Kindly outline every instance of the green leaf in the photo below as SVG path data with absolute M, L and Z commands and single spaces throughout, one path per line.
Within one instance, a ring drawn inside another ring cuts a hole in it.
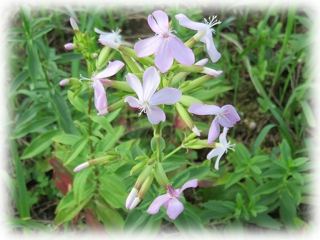
M 27 58 L 27 63 L 29 74 L 34 83 L 35 81 L 36 83 L 39 74 L 41 65 L 40 65 L 37 48 L 35 47 L 37 46 L 29 42 L 27 49 L 28 59 Z
M 16 128 L 12 137 L 13 139 L 20 138 L 28 134 L 29 133 L 35 132 L 45 127 L 55 121 L 56 121 L 55 117 L 48 117 L 50 118 L 46 118 L 34 121 L 27 125 L 18 129 Z
M 23 70 L 12 82 L 11 87 L 10 85 L 9 96 L 11 97 L 23 82 L 29 77 L 29 73 L 28 70 Z
M 75 60 L 80 60 L 82 58 L 82 54 L 78 53 L 64 53 L 66 54 L 61 54 L 58 59 L 54 60 L 57 63 L 68 63 Z
M 262 172 L 260 168 L 256 165 L 251 165 L 250 168 L 252 171 L 253 172 L 257 174 L 261 174 Z
M 30 230 L 32 229 L 37 230 L 43 231 L 47 233 L 50 233 L 51 231 L 49 227 L 44 224 L 31 220 L 26 220 L 15 218 L 9 218 L 7 219 L 6 230 L 8 231 L 12 230 L 16 228 L 26 228 Z
M 203 207 L 210 210 L 210 211 L 207 212 L 212 216 L 212 219 L 220 219 L 228 217 L 234 213 L 236 208 L 236 204 L 234 202 L 228 201 L 221 201 L 211 200 L 207 202 L 199 205 L 201 205 Z
M 77 131 L 75 127 L 72 119 L 70 113 L 69 109 L 65 101 L 61 96 L 59 92 L 55 91 L 55 95 L 54 93 L 52 96 L 53 105 L 56 107 L 56 111 L 57 109 L 56 115 L 60 117 L 59 118 L 61 125 L 61 126 L 66 134 L 67 133 L 77 135 Z
M 161 152 L 165 149 L 166 145 L 164 139 L 161 137 L 156 137 L 156 136 L 152 138 L 151 141 L 151 148 L 153 152 L 156 152 L 157 150 L 157 139 L 159 139 L 160 143 L 160 145 L 159 143 L 160 147 L 159 151 Z
M 261 144 L 270 130 L 274 127 L 275 127 L 275 124 L 268 124 L 270 125 L 266 125 L 259 133 L 259 134 L 255 140 L 255 141 L 252 147 L 251 154 L 254 155 L 257 149 Z
M 122 230 L 124 225 L 124 221 L 122 217 L 118 211 L 112 208 L 106 204 L 100 201 L 95 201 L 95 204 L 97 208 L 97 212 L 96 212 L 101 221 L 105 224 L 104 225 L 109 232 L 108 233 L 112 232 L 113 233 L 118 233 Z
M 299 101 L 299 102 L 302 108 L 304 114 L 309 126 L 312 127 L 316 127 L 316 122 L 311 109 L 309 105 L 305 100 L 303 100 Z
M 282 224 L 271 217 L 269 215 L 265 214 L 259 214 L 255 217 L 251 217 L 249 221 L 250 222 L 257 225 L 261 227 L 264 227 L 270 229 L 275 229 L 279 230 L 282 226 Z
M 112 135 L 114 138 L 115 136 L 115 132 L 112 126 L 106 117 L 102 116 L 90 116 L 91 120 L 100 124 L 102 128 L 104 128 L 107 132 L 108 133 Z
M 288 163 L 289 159 L 292 159 L 290 146 L 289 145 L 288 143 L 284 138 L 281 144 L 280 143 L 281 155 L 282 159 L 287 163 Z
M 294 167 L 298 167 L 298 166 L 302 165 L 310 159 L 305 157 L 299 157 L 301 158 L 297 158 L 293 160 L 293 165 Z
M 52 138 L 53 140 L 53 141 L 61 143 L 65 145 L 74 145 L 81 137 L 77 135 L 67 134 L 64 133 L 64 134 L 56 136 Z
M 83 137 L 79 139 L 73 146 L 71 154 L 68 158 L 66 162 L 65 161 L 64 165 L 67 165 L 79 155 L 85 147 L 88 141 L 88 139 L 87 137 Z
M 296 212 L 297 210 L 293 200 L 287 191 L 283 191 L 280 198 L 280 216 L 286 227 L 287 228 L 289 229 L 295 226 L 293 219 L 296 217 Z
M 87 111 L 87 107 L 85 102 L 80 98 L 76 96 L 74 96 L 74 92 L 73 92 L 70 90 L 68 90 L 68 98 L 70 102 L 79 112 L 86 113 Z
M 36 116 L 38 112 L 47 106 L 47 103 L 37 103 L 39 104 L 32 105 L 28 107 L 29 109 L 24 112 L 19 119 L 16 124 L 16 128 L 20 128 L 24 126 L 26 122 L 30 121 L 32 119 Z
M 260 186 L 254 191 L 253 196 L 255 196 L 267 194 L 272 193 L 276 191 L 280 188 L 281 182 L 277 181 L 273 181 L 266 183 Z
M 17 202 L 17 206 L 20 216 L 22 219 L 26 219 L 30 218 L 30 211 L 27 199 L 28 199 L 27 189 L 25 179 L 25 174 L 24 169 L 22 166 L 21 161 L 19 158 L 18 152 L 15 140 L 11 140 L 10 143 L 10 148 L 13 160 L 16 173 L 17 183 L 17 189 L 18 195 Z
M 45 133 L 40 135 L 32 141 L 30 145 L 26 148 L 21 157 L 21 159 L 31 158 L 44 151 L 48 149 L 52 143 L 53 141 L 52 139 L 53 137 L 62 133 L 60 130 L 52 130 L 54 131 L 49 131 Z
M 238 183 L 243 177 L 244 179 L 245 173 L 246 172 L 241 171 L 243 172 L 237 172 L 231 173 L 231 174 L 227 181 L 225 185 L 225 189 L 229 189 L 228 188 L 236 183 Z
M 97 151 L 104 152 L 109 150 L 113 148 L 118 140 L 121 138 L 124 132 L 124 128 L 121 126 L 117 127 L 114 130 L 116 134 L 116 135 L 114 138 L 111 134 L 107 134 L 106 137 L 101 140 L 97 145 Z
M 56 228 L 62 224 L 62 223 L 67 222 L 73 219 L 85 206 L 85 205 L 91 201 L 91 198 L 88 198 L 79 205 L 75 207 L 69 208 L 67 208 L 61 211 L 56 215 L 54 224 L 55 228 Z
M 268 170 L 262 174 L 262 178 L 283 178 L 285 176 L 286 172 L 284 169 L 274 168 L 272 168 Z
M 47 33 L 53 29 L 54 25 L 48 25 L 46 26 L 36 33 L 33 33 L 32 37 L 33 39 L 34 40 L 38 38 Z
M 125 202 L 128 195 L 128 192 L 126 191 L 126 187 L 123 182 L 116 175 L 112 173 L 108 174 L 104 174 L 99 176 L 99 180 L 102 187 L 99 190 L 99 192 L 105 201 L 113 207 L 116 208 L 124 208 L 125 206 Z
M 89 176 L 93 171 L 94 169 L 93 167 L 89 167 L 89 168 L 84 169 L 79 172 L 76 173 L 75 176 L 73 183 L 74 196 L 77 204 L 81 204 L 80 203 L 83 198 L 84 193 L 86 189 L 91 188 L 92 188 L 94 192 L 95 186 L 95 184 L 86 184 L 87 180 Z

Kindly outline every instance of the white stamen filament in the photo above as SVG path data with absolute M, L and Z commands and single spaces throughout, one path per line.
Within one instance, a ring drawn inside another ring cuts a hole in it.
M 147 112 L 145 111 L 149 110 L 150 114 L 152 113 L 150 106 L 150 103 L 148 101 L 144 101 L 141 105 L 140 103 L 140 110 L 141 110 L 139 114 L 139 116 L 143 113 L 141 112 L 145 113 Z
M 218 22 L 217 18 L 216 20 L 217 16 L 211 16 L 213 17 L 209 17 L 209 21 L 206 19 L 204 19 L 204 23 L 208 26 L 208 29 L 211 29 L 212 32 L 215 33 L 215 30 L 210 28 L 212 28 L 212 27 L 216 25 L 221 23 L 220 19 Z

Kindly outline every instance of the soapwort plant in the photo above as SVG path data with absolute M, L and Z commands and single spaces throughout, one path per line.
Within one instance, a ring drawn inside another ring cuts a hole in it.
M 61 159 L 66 166 L 74 166 L 75 178 L 73 190 L 76 200 L 83 203 L 78 210 L 87 211 L 88 208 L 97 210 L 97 215 L 102 219 L 100 211 L 114 212 L 113 208 L 120 208 L 131 211 L 138 206 L 151 215 L 158 213 L 163 204 L 166 208 L 168 217 L 172 220 L 176 219 L 184 210 L 184 201 L 180 202 L 183 190 L 191 187 L 196 189 L 200 176 L 184 175 L 179 189 L 172 188 L 178 183 L 170 179 L 165 161 L 181 149 L 213 148 L 219 154 L 209 153 L 210 158 L 219 155 L 215 165 L 217 170 L 221 156 L 231 145 L 225 146 L 227 130 L 222 131 L 223 139 L 221 143 L 214 142 L 220 131 L 218 123 L 225 127 L 233 127 L 240 118 L 234 107 L 230 105 L 221 108 L 213 105 L 207 105 L 195 97 L 189 96 L 190 92 L 201 91 L 201 86 L 208 81 L 214 81 L 223 71 L 209 68 L 204 66 L 209 59 L 203 59 L 195 63 L 196 55 L 204 51 L 205 47 L 195 48 L 196 43 L 202 40 L 206 45 L 206 50 L 213 61 L 218 61 L 220 55 L 213 42 L 213 27 L 221 22 L 216 21 L 216 16 L 209 24 L 206 20 L 204 25 L 191 22 L 184 14 L 178 14 L 171 21 L 179 21 L 181 25 L 198 31 L 194 36 L 184 43 L 177 37 L 167 14 L 161 10 L 157 10 L 148 15 L 148 23 L 151 29 L 155 32 L 155 36 L 137 41 L 133 48 L 125 45 L 121 39 L 120 29 L 113 30 L 109 33 L 96 28 L 94 30 L 98 35 L 94 38 L 90 38 L 86 32 L 80 32 L 77 23 L 71 17 L 70 22 L 75 34 L 73 42 L 65 44 L 65 49 L 81 53 L 87 64 L 88 76 L 74 76 L 61 80 L 60 85 L 66 87 L 70 86 L 70 102 L 77 101 L 78 109 L 83 102 L 78 96 L 87 91 L 89 100 L 87 108 L 88 128 L 85 132 L 88 136 L 77 141 L 67 159 Z M 101 142 L 107 143 L 103 134 L 116 135 L 116 129 L 113 130 L 110 123 L 115 116 L 121 113 L 121 109 L 129 107 L 129 111 L 136 115 L 136 121 L 140 121 L 154 129 L 150 147 L 145 154 L 138 144 L 134 146 L 139 152 L 134 158 L 126 153 L 128 146 L 122 145 L 107 149 L 102 146 Z M 186 135 L 180 146 L 170 152 L 166 151 L 167 134 L 163 135 L 163 128 L 172 121 L 172 116 L 178 115 L 191 130 Z M 208 141 L 204 141 L 207 137 L 199 131 L 192 119 L 193 114 L 203 115 L 210 114 L 217 115 L 213 122 Z M 56 227 L 68 220 L 63 217 L 66 200 L 63 199 L 57 208 Z M 136 178 L 135 185 L 123 186 L 120 179 L 115 173 L 127 168 L 131 168 L 130 172 L 124 171 L 122 178 Z M 143 200 L 149 189 L 158 189 L 158 198 Z M 122 76 L 115 80 L 108 79 L 119 72 Z M 185 79 L 191 72 L 195 77 L 187 81 Z M 96 41 L 101 49 L 95 49 L 92 41 Z M 94 106 L 98 112 L 91 108 L 91 98 L 94 98 Z M 113 58 L 118 51 L 121 56 L 120 60 Z M 210 164 L 215 160 L 206 160 L 206 164 Z M 88 142 L 90 147 L 88 153 L 86 146 Z M 106 100 L 111 96 L 111 104 Z M 96 132 L 101 128 L 107 131 Z M 72 198 L 69 193 L 65 198 Z M 112 184 L 111 190 L 108 184 Z M 148 121 L 143 120 L 147 117 Z M 130 186 L 131 190 L 127 191 Z

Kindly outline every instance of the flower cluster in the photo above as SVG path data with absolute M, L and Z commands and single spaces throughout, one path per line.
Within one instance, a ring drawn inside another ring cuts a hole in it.
M 219 169 L 219 162 L 223 154 L 229 149 L 233 149 L 234 144 L 226 141 L 228 129 L 234 126 L 241 119 L 236 110 L 231 104 L 221 107 L 206 104 L 196 98 L 192 97 L 189 93 L 196 91 L 201 91 L 201 86 L 206 82 L 221 75 L 222 71 L 203 66 L 208 62 L 208 58 L 195 62 L 196 54 L 191 48 L 198 42 L 205 43 L 205 48 L 212 62 L 217 62 L 221 57 L 214 44 L 212 34 L 216 32 L 211 28 L 221 22 L 214 17 L 201 23 L 194 22 L 181 13 L 176 15 L 175 18 L 181 26 L 197 31 L 194 36 L 184 43 L 177 37 L 176 32 L 171 26 L 168 15 L 160 9 L 150 14 L 147 19 L 149 25 L 155 35 L 149 38 L 137 41 L 133 48 L 124 45 L 119 29 L 108 33 L 95 28 L 94 31 L 99 34 L 98 41 L 104 46 L 101 51 L 92 50 L 91 39 L 85 34 L 80 34 L 79 28 L 74 20 L 69 19 L 76 35 L 73 43 L 67 43 L 64 47 L 68 50 L 74 50 L 82 53 L 89 64 L 94 67 L 91 76 L 86 77 L 80 76 L 79 81 L 89 80 L 89 86 L 93 88 L 94 98 L 94 106 L 98 112 L 98 116 L 102 116 L 122 107 L 128 105 L 139 110 L 139 118 L 143 112 L 154 129 L 154 137 L 150 144 L 156 144 L 152 154 L 132 168 L 131 173 L 142 170 L 126 201 L 125 207 L 129 210 L 135 208 L 140 202 L 155 179 L 158 183 L 167 193 L 156 198 L 147 209 L 148 214 L 157 214 L 162 206 L 165 206 L 168 217 L 174 220 L 184 209 L 183 205 L 179 200 L 182 196 L 182 192 L 187 188 L 197 188 L 199 179 L 193 179 L 186 182 L 181 189 L 173 189 L 162 165 L 164 154 L 161 145 L 161 122 L 165 122 L 167 118 L 165 111 L 166 105 L 171 105 L 171 110 L 176 112 L 179 117 L 192 132 L 189 136 L 185 138 L 181 146 L 187 148 L 195 148 L 211 147 L 215 148 L 207 155 L 207 160 L 217 156 L 214 168 Z M 208 137 L 205 145 L 201 139 L 201 131 L 197 128 L 192 119 L 192 114 L 199 115 L 215 115 L 209 130 Z M 112 156 L 90 160 L 80 165 L 73 170 L 76 172 L 92 165 L 111 163 L 120 159 L 120 155 L 112 152 Z M 119 91 L 119 100 L 109 106 L 106 93 L 105 87 L 113 88 Z M 125 66 L 126 73 L 122 80 L 112 80 L 108 78 L 117 74 Z M 75 78 L 61 80 L 60 86 L 75 85 Z M 205 74 L 198 78 L 186 81 L 185 79 L 189 73 Z M 120 52 L 124 62 L 118 60 L 110 61 L 116 52 Z M 224 128 L 220 134 L 220 126 Z M 214 141 L 219 137 L 219 143 Z

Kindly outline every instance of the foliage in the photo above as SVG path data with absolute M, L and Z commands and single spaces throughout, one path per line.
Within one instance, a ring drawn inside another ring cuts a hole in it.
M 74 33 L 69 24 L 69 18 L 74 17 L 82 33 L 86 33 L 95 53 L 102 51 L 93 28 L 113 30 L 119 27 L 128 45 L 133 44 L 130 35 L 136 31 L 143 38 L 153 34 L 146 26 L 146 20 L 132 10 L 94 8 L 74 10 L 66 7 L 65 13 L 46 10 L 31 11 L 28 6 L 22 6 L 16 16 L 12 27 L 7 33 L 11 53 L 10 62 L 12 80 L 8 89 L 11 111 L 10 147 L 12 158 L 9 171 L 1 172 L 11 195 L 13 205 L 8 214 L 8 231 L 24 230 L 55 232 L 64 230 L 75 231 L 102 231 L 111 236 L 124 232 L 125 234 L 152 233 L 165 235 L 165 229 L 176 230 L 183 234 L 198 231 L 224 232 L 230 229 L 249 229 L 253 226 L 261 232 L 278 231 L 304 231 L 312 226 L 312 218 L 308 214 L 312 201 L 311 185 L 314 172 L 308 151 L 313 149 L 311 138 L 316 125 L 312 110 L 313 100 L 310 93 L 313 82 L 313 74 L 307 58 L 311 39 L 309 28 L 313 20 L 308 8 L 298 11 L 293 7 L 285 11 L 274 8 L 252 11 L 248 8 L 223 8 L 215 10 L 222 23 L 216 27 L 214 42 L 222 56 L 220 61 L 207 63 L 207 67 L 223 70 L 224 74 L 212 81 L 207 81 L 196 89 L 189 90 L 186 95 L 210 104 L 233 104 L 239 111 L 242 121 L 230 131 L 236 144 L 234 153 L 230 151 L 222 159 L 219 170 L 214 169 L 214 160 L 205 160 L 208 149 L 192 147 L 198 142 L 191 143 L 185 140 L 192 133 L 176 113 L 176 107 L 164 109 L 168 120 L 154 130 L 145 117 L 137 118 L 137 112 L 124 105 L 104 116 L 98 117 L 91 108 L 93 91 L 88 85 L 79 82 L 69 87 L 59 87 L 60 80 L 71 77 L 90 76 L 95 66 L 93 56 L 79 51 L 65 52 L 63 45 L 74 40 Z M 151 202 L 158 196 L 165 193 L 160 184 L 152 184 L 139 205 L 130 211 L 125 208 L 126 199 L 143 168 L 155 155 L 161 159 L 163 168 L 174 188 L 180 188 L 187 180 L 199 179 L 198 189 L 188 189 L 180 199 L 186 209 L 174 220 L 168 218 L 165 207 L 156 215 L 151 215 L 146 212 Z M 179 25 L 173 16 L 182 12 L 194 21 L 201 21 L 207 13 L 199 9 L 180 7 L 165 8 L 179 37 L 184 43 L 196 33 Z M 213 118 L 192 116 L 194 123 L 201 131 L 201 136 L 206 136 Z M 108 104 L 114 106 L 129 93 L 108 88 Z M 71 170 L 88 160 L 106 157 L 104 164 L 95 165 L 76 173 Z M 137 69 L 127 61 L 126 69 L 117 73 L 113 78 L 124 82 L 126 74 Z M 42 215 L 39 208 L 52 210 L 46 220 L 53 222 L 53 228 L 41 223 Z M 103 66 L 110 60 L 125 60 L 125 56 L 112 49 Z M 192 80 L 200 76 L 193 72 L 176 84 L 186 86 Z M 197 60 L 204 59 L 206 52 L 199 51 L 196 55 Z M 153 10 L 145 8 L 141 13 L 146 18 Z

